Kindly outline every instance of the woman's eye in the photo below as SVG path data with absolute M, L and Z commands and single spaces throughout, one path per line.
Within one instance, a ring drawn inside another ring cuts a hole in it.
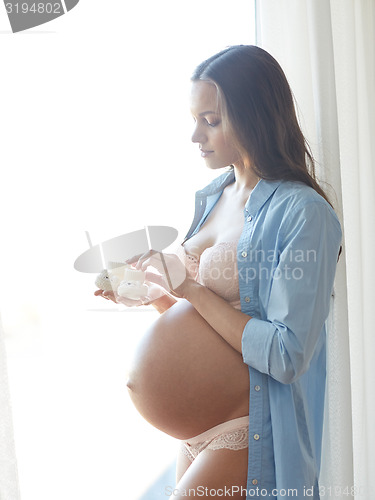
M 220 122 L 216 121 L 218 122 L 209 122 L 207 121 L 208 126 L 213 127 L 217 127 L 215 126 L 219 125 Z

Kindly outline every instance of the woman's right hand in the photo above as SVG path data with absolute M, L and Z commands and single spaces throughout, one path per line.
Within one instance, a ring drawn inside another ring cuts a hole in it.
M 159 298 L 166 294 L 166 290 L 157 284 L 146 280 L 145 283 L 148 287 L 148 291 L 146 295 L 137 300 L 127 298 L 119 295 L 113 291 L 105 291 L 100 289 L 95 291 L 94 294 L 96 296 L 100 296 L 117 304 L 123 304 L 128 307 L 135 307 L 144 305 L 148 305 L 155 301 Z

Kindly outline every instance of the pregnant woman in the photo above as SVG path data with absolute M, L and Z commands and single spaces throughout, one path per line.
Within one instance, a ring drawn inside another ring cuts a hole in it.
M 195 216 L 190 229 L 174 254 L 149 253 L 130 260 L 139 269 L 157 268 L 159 274 L 148 272 L 149 294 L 143 301 L 134 302 L 100 290 L 95 294 L 130 305 L 150 302 L 162 314 L 143 337 L 136 354 L 128 385 L 131 397 L 138 410 L 152 425 L 182 441 L 177 466 L 177 485 L 172 498 L 198 497 L 263 498 L 320 498 L 318 484 L 320 461 L 325 383 L 326 321 L 328 313 L 341 240 L 340 224 L 330 203 L 314 177 L 314 163 L 297 121 L 291 91 L 282 69 L 270 54 L 255 46 L 233 46 L 213 56 L 198 67 L 192 78 L 191 110 L 195 125 L 192 141 L 197 144 L 208 168 L 216 170 L 230 167 L 206 187 L 196 193 Z

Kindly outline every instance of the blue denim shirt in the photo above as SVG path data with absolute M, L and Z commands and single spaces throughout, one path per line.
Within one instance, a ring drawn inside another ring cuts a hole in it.
M 242 359 L 249 366 L 250 386 L 247 498 L 276 498 L 280 500 L 286 497 L 319 499 L 319 478 L 326 369 L 326 335 L 325 322 L 328 315 L 339 249 L 342 236 L 340 224 L 334 210 L 315 190 L 300 182 L 286 181 L 269 181 L 261 179 L 253 190 L 244 208 L 244 225 L 237 249 L 241 311 L 251 316 L 242 334 Z M 197 194 L 194 219 L 184 241 L 197 233 L 227 185 L 235 181 L 234 171 L 223 173 Z

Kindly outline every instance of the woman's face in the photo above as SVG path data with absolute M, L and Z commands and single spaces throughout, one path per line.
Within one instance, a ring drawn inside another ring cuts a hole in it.
M 218 101 L 217 90 L 214 84 L 204 81 L 196 81 L 192 83 L 191 100 L 191 112 L 195 122 L 195 128 L 192 137 L 192 142 L 199 144 L 201 155 L 205 160 L 208 167 L 212 169 L 219 169 L 240 162 L 240 155 L 231 142 L 230 137 L 224 134 L 221 114 L 218 108 Z

